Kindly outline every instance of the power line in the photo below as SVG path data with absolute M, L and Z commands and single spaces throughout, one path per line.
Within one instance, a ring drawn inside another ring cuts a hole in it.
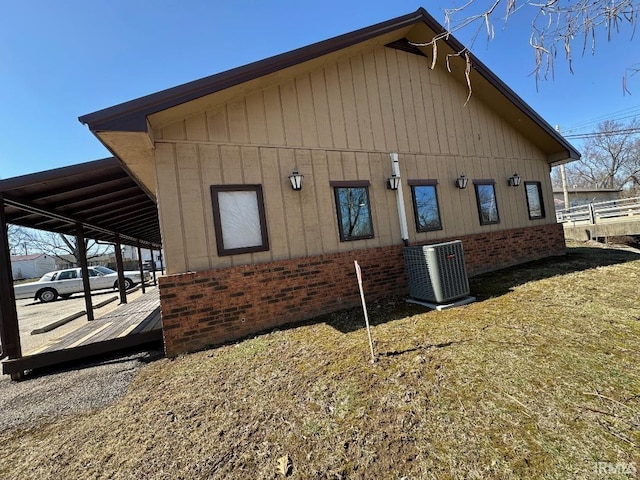
M 581 121 L 567 127 L 567 129 L 574 129 L 582 126 L 586 124 L 589 124 L 619 116 L 620 115 L 627 115 L 630 113 L 640 111 L 640 105 L 637 105 L 629 107 L 609 113 L 604 114 Z
M 606 120 L 619 121 L 640 116 L 640 105 L 629 107 L 609 114 L 605 114 L 573 124 L 568 127 L 562 129 L 563 132 L 568 133 L 583 129 Z
M 562 135 L 568 139 L 581 139 L 594 138 L 599 136 L 612 135 L 627 135 L 631 134 L 640 133 L 640 127 L 634 127 L 632 128 L 628 128 L 617 130 L 604 131 L 587 133 L 580 134 L 566 135 Z

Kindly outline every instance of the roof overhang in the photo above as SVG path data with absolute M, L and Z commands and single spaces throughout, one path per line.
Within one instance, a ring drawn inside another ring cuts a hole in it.
M 303 64 L 309 70 L 332 59 L 378 44 L 385 44 L 404 39 L 417 43 L 428 43 L 434 36 L 444 32 L 444 28 L 421 7 L 415 12 L 285 53 L 165 90 L 95 112 L 78 118 L 116 155 L 120 157 L 118 142 L 109 136 L 106 132 L 120 132 L 137 133 L 135 148 L 151 151 L 152 145 L 142 136 L 150 136 L 153 128 L 166 123 L 169 119 L 189 112 L 188 102 L 210 96 L 220 97 L 220 92 L 226 91 L 227 95 L 211 100 L 211 104 L 220 104 L 225 97 L 231 98 L 261 88 L 276 81 L 293 68 Z M 545 154 L 550 165 L 557 165 L 581 158 L 579 152 L 474 55 L 470 54 L 472 69 L 470 76 L 474 96 L 488 103 L 519 131 L 533 142 Z M 439 42 L 439 60 L 446 58 L 446 54 L 463 51 L 464 47 L 454 36 L 449 35 Z M 449 64 L 454 78 L 464 82 L 465 60 L 451 57 Z M 129 150 L 122 148 L 122 154 L 130 155 Z M 423 53 L 431 53 L 429 49 L 423 49 Z M 133 162 L 143 163 L 139 158 Z M 132 163 L 128 156 L 127 164 Z
M 114 243 L 117 238 L 124 244 L 140 245 L 149 248 L 160 248 L 161 240 L 156 203 L 134 180 L 115 157 L 94 161 L 12 178 L 0 180 L 0 197 L 4 203 L 6 222 L 13 224 L 48 231 L 72 235 L 76 235 L 78 223 L 84 227 L 84 235 L 88 238 Z

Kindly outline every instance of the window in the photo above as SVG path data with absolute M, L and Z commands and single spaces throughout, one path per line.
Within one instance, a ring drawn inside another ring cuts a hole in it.
M 437 180 L 409 180 L 408 183 L 411 186 L 415 221 L 417 232 L 424 232 L 442 229 L 437 192 L 436 190 Z
M 94 270 L 104 275 L 112 274 L 117 273 L 116 271 L 111 269 L 107 267 L 101 266 L 95 266 Z
M 542 190 L 540 182 L 525 182 L 525 190 L 528 208 L 529 218 L 532 220 L 545 218 L 545 214 L 544 205 L 542 199 Z
M 478 209 L 480 222 L 481 225 L 495 224 L 500 223 L 496 197 L 495 190 L 495 184 L 494 180 L 474 180 L 475 189 Z
M 369 181 L 341 181 L 329 183 L 334 189 L 338 221 L 339 233 L 341 241 L 347 241 L 371 238 L 374 236 L 369 197 L 368 189 Z
M 75 270 L 70 270 L 66 271 L 63 271 L 58 274 L 57 280 L 64 280 L 77 278 L 77 274 Z
M 212 202 L 217 249 L 220 256 L 263 251 L 269 250 L 269 245 L 267 232 L 263 197 L 261 185 L 222 185 L 220 186 L 211 186 Z

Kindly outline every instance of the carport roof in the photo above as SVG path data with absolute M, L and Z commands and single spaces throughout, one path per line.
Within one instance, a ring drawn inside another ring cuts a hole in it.
M 139 241 L 141 246 L 158 248 L 162 245 L 156 204 L 114 157 L 103 159 L 12 178 L 0 180 L 0 194 L 3 199 L 7 223 L 65 234 L 75 235 L 79 223 L 83 225 L 85 237 L 113 243 L 119 234 L 121 243 L 134 245 Z

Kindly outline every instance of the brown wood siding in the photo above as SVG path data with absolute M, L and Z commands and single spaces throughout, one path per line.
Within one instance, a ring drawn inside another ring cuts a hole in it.
M 404 187 L 404 200 L 411 241 L 422 241 L 551 223 L 555 221 L 548 166 L 542 153 L 476 97 L 466 105 L 467 87 L 441 68 L 430 70 L 427 58 L 392 49 L 380 47 L 280 82 L 276 85 L 214 107 L 209 97 L 202 112 L 154 131 L 156 142 L 156 170 L 161 217 L 169 274 L 391 245 L 401 243 L 395 193 L 385 188 L 385 179 L 392 173 L 389 152 L 398 151 Z M 210 184 L 260 183 L 264 188 L 266 214 L 271 250 L 265 252 L 217 258 L 209 189 Z M 330 180 L 368 180 L 375 238 L 350 242 L 340 242 Z M 443 230 L 416 234 L 408 179 L 436 179 Z M 455 189 L 454 180 L 463 172 L 470 178 L 495 178 L 500 224 L 480 226 L 472 182 L 466 190 Z M 506 179 L 516 171 L 526 181 L 541 181 L 547 218 L 541 220 L 528 220 L 524 187 L 508 187 Z M 305 176 L 303 189 L 296 193 L 290 188 L 287 176 L 296 168 Z

